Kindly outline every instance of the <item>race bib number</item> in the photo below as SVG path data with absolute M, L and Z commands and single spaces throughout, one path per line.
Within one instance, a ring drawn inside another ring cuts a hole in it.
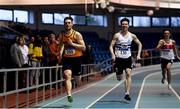
M 128 50 L 128 46 L 126 45 L 121 45 L 120 50 L 121 55 L 126 55 Z
M 162 53 L 162 55 L 164 55 L 168 56 L 170 52 L 169 50 L 164 50 Z
M 121 50 L 120 53 L 122 55 L 126 55 L 127 54 L 127 50 Z
M 130 46 L 127 44 L 118 44 L 120 45 L 116 45 L 115 48 L 115 53 L 116 57 L 122 57 L 120 58 L 129 57 L 131 55 L 130 52 Z
M 64 53 L 66 54 L 64 55 L 74 55 L 75 53 L 75 49 L 66 49 Z

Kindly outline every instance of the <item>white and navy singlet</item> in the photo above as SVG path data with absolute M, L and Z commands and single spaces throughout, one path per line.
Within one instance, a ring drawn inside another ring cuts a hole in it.
M 131 44 L 133 39 L 132 34 L 133 33 L 127 32 L 129 33 L 125 35 L 127 36 L 122 36 L 122 34 L 120 32 L 116 34 L 120 35 L 119 36 L 115 44 L 115 56 L 118 58 L 125 58 L 123 59 L 128 58 L 131 56 Z

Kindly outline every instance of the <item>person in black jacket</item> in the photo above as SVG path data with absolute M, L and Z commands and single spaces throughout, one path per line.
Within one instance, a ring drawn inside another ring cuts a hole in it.
M 91 45 L 86 45 L 86 49 L 83 53 L 83 64 L 92 64 L 93 62 L 93 57 L 91 55 L 92 49 Z

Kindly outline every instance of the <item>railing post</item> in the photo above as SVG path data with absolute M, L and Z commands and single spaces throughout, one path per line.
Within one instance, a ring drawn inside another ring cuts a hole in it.
M 16 71 L 16 90 L 20 89 L 19 88 L 19 71 Z M 18 106 L 19 104 L 19 92 L 16 92 L 16 108 L 20 107 Z
M 56 92 L 55 93 L 56 95 L 55 96 L 59 95 L 58 94 L 58 82 L 57 84 L 58 76 L 58 71 L 59 73 L 58 65 L 56 66 L 55 77 L 55 88 Z
M 26 105 L 27 109 L 29 106 L 29 85 L 30 87 L 29 80 L 29 76 L 30 72 L 28 68 L 26 78 L 27 80 L 26 81 L 27 85 L 26 83 L 26 88 L 28 88 L 28 90 L 25 92 L 27 92 L 26 95 Z
M 43 69 L 42 73 L 43 81 L 42 83 L 46 86 L 43 86 L 43 101 L 45 101 L 45 90 L 47 86 L 44 84 L 46 84 L 45 81 L 45 76 L 47 72 L 46 73 L 46 69 Z
M 60 69 L 60 80 L 63 80 L 63 75 L 62 66 Z M 60 95 L 62 95 L 63 89 L 62 90 L 63 86 L 62 88 L 63 84 L 61 81 L 60 86 Z
M 5 72 L 4 75 L 4 87 L 3 85 L 4 90 L 3 90 L 5 94 L 7 91 L 7 72 Z M 6 94 L 3 98 L 4 102 L 3 103 L 3 108 L 7 108 L 7 96 Z
M 52 69 L 54 68 L 50 68 L 50 73 L 49 71 L 50 75 L 49 77 L 50 83 L 52 82 Z M 50 85 L 50 99 L 52 99 L 52 84 L 51 83 Z

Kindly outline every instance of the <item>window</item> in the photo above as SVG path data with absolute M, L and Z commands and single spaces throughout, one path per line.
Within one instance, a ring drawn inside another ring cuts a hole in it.
M 53 24 L 53 14 L 47 13 L 42 13 L 42 23 L 49 24 Z
M 14 10 L 14 22 L 27 23 L 28 23 L 28 12 L 26 11 L 18 10 Z
M 150 17 L 146 16 L 133 16 L 133 26 L 136 27 L 150 27 L 151 26 Z
M 11 21 L 12 21 L 13 16 L 12 18 L 12 12 L 13 11 L 9 10 L 0 9 L 0 20 Z
M 127 17 L 123 16 L 125 17 L 118 17 L 118 22 L 120 26 L 120 21 L 124 18 L 125 18 L 129 19 L 130 23 L 129 21 L 129 26 L 132 26 L 132 17 Z
M 65 14 L 55 13 L 54 16 L 54 24 L 58 24 L 63 25 L 64 23 L 64 18 L 69 16 L 69 14 Z
M 30 24 L 34 24 L 34 14 L 31 10 L 29 13 L 29 22 Z
M 169 26 L 169 17 L 153 17 L 152 20 L 152 26 Z
M 87 16 L 86 21 L 88 26 L 89 25 L 98 26 L 102 26 L 107 27 L 107 16 L 99 15 L 90 15 L 92 16 Z
M 83 25 L 85 25 L 85 16 L 72 15 L 70 16 L 73 18 L 74 24 Z
M 174 27 L 180 27 L 180 17 L 171 17 L 171 26 Z

